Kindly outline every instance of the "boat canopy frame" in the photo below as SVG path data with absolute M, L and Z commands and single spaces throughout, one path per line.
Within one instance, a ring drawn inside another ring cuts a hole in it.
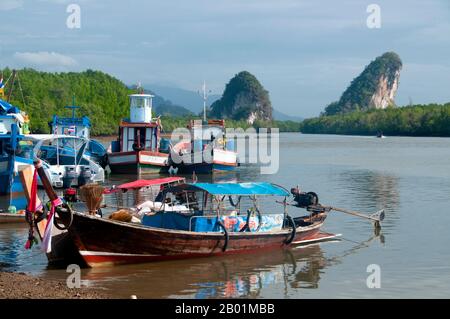
M 247 197 L 253 202 L 253 207 L 249 209 L 248 214 L 257 212 L 259 216 L 261 213 L 258 206 L 257 196 L 283 196 L 284 216 L 287 217 L 287 198 L 290 194 L 285 188 L 276 184 L 265 182 L 253 182 L 251 183 L 222 183 L 218 184 L 206 183 L 186 183 L 168 187 L 165 188 L 158 197 L 163 203 L 163 211 L 165 210 L 167 194 L 171 193 L 176 194 L 184 193 L 187 207 L 190 211 L 190 203 L 188 193 L 203 192 L 205 196 L 202 201 L 202 209 L 199 209 L 204 213 L 210 211 L 218 217 L 224 213 L 221 205 L 228 196 L 230 203 L 235 209 L 236 213 L 241 214 L 241 197 Z M 210 210 L 206 209 L 208 199 L 212 205 Z M 232 196 L 238 196 L 236 203 L 233 202 Z M 213 202 L 217 205 L 215 208 Z
M 222 183 L 218 184 L 206 183 L 189 183 L 177 185 L 166 189 L 165 192 L 172 192 L 172 193 L 184 191 L 204 191 L 212 195 L 227 195 L 250 196 L 265 196 L 269 195 L 276 196 L 282 196 L 286 197 L 291 195 L 284 187 L 274 184 L 266 182 L 252 182 L 250 183 Z

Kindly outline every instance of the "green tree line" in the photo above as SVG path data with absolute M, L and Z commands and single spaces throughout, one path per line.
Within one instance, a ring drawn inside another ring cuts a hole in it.
M 381 110 L 372 109 L 367 111 L 357 111 L 347 114 L 328 116 L 322 116 L 304 120 L 301 125 L 301 132 L 315 134 L 337 134 L 360 135 L 374 135 L 380 131 L 387 135 L 414 136 L 433 136 L 450 137 L 450 103 L 442 105 L 438 104 L 418 105 L 403 107 L 391 107 Z
M 76 96 L 76 104 L 81 107 L 77 112 L 77 116 L 89 116 L 92 125 L 91 132 L 92 136 L 116 134 L 120 119 L 129 117 L 129 104 L 128 95 L 136 92 L 136 88 L 130 88 L 121 81 L 112 76 L 100 71 L 88 70 L 81 72 L 68 72 L 58 73 L 38 71 L 30 68 L 18 70 L 18 80 L 14 84 L 10 102 L 29 114 L 30 120 L 30 126 L 32 133 L 49 133 L 48 123 L 54 114 L 61 116 L 71 116 L 71 111 L 63 107 L 72 104 L 72 96 Z M 165 131 L 169 132 L 178 127 L 186 127 L 189 119 L 200 118 L 180 106 L 175 105 L 159 96 L 154 97 L 154 116 L 162 115 L 162 123 Z M 285 122 L 277 121 L 267 123 L 256 121 L 253 126 L 258 127 L 268 127 L 279 126 L 282 131 L 299 131 L 299 123 L 289 121 Z M 227 126 L 246 128 L 250 125 L 243 121 L 237 121 L 227 120 Z M 2 70 L 5 82 L 10 76 L 13 70 L 6 68 Z M 11 81 L 4 90 L 8 93 L 11 86 Z

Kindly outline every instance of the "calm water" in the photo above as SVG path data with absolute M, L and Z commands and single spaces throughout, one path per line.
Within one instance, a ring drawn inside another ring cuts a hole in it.
M 189 298 L 243 297 L 256 298 L 335 298 L 356 297 L 379 298 L 385 297 L 428 298 L 450 297 L 450 247 L 449 243 L 450 209 L 450 139 L 393 137 L 386 138 L 281 134 L 280 171 L 274 175 L 259 175 L 259 167 L 241 167 L 236 173 L 219 177 L 223 179 L 245 181 L 270 181 L 289 187 L 299 184 L 304 190 L 318 192 L 321 203 L 367 212 L 385 208 L 386 216 L 380 235 L 375 235 L 371 224 L 365 220 L 335 212 L 331 213 L 323 230 L 342 234 L 341 241 L 267 253 L 167 262 L 100 269 L 84 269 L 82 278 L 84 284 L 105 289 L 117 296 L 126 298 L 133 294 L 139 297 L 168 298 L 184 297 Z M 65 270 L 47 269 L 46 259 L 37 248 L 29 252 L 23 249 L 28 230 L 22 226 L 0 226 L 0 268 L 34 273 L 44 277 L 65 279 Z M 369 289 L 366 284 L 367 268 L 372 263 L 381 267 L 381 289 Z M 133 176 L 115 178 L 110 183 L 132 180 Z M 291 208 L 292 215 L 299 214 L 300 210 Z

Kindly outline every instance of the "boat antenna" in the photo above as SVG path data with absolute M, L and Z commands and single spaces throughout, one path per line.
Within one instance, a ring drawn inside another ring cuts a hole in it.
M 202 87 L 202 92 L 199 91 L 198 94 L 202 97 L 203 101 L 203 121 L 206 122 L 206 108 L 207 100 L 209 96 L 209 93 L 211 93 L 211 90 L 207 91 L 206 84 L 206 83 L 204 80 Z
M 140 81 L 138 81 L 137 88 L 137 93 L 139 94 L 143 94 L 144 92 L 144 90 L 142 86 Z
M 72 111 L 72 119 L 76 118 L 75 117 L 75 109 L 76 109 L 80 108 L 80 106 L 76 106 L 75 103 L 75 94 L 73 94 L 72 99 L 72 105 L 70 106 L 65 106 L 65 108 L 73 110 Z

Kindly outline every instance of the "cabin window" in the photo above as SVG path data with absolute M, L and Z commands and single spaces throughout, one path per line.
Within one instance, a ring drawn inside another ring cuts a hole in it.
M 127 151 L 131 151 L 133 150 L 133 146 L 132 148 L 135 139 L 134 132 L 134 128 L 128 128 L 127 137 Z
M 140 107 L 144 107 L 146 104 L 146 100 L 141 98 L 133 98 L 131 104 L 132 106 L 140 108 Z
M 153 148 L 151 144 L 152 140 L 152 133 L 153 129 L 151 128 L 146 128 L 146 132 L 145 147 L 147 149 L 153 150 Z
M 136 145 L 142 148 L 145 144 L 145 128 L 137 128 L 135 129 L 135 133 L 136 133 L 134 138 Z

